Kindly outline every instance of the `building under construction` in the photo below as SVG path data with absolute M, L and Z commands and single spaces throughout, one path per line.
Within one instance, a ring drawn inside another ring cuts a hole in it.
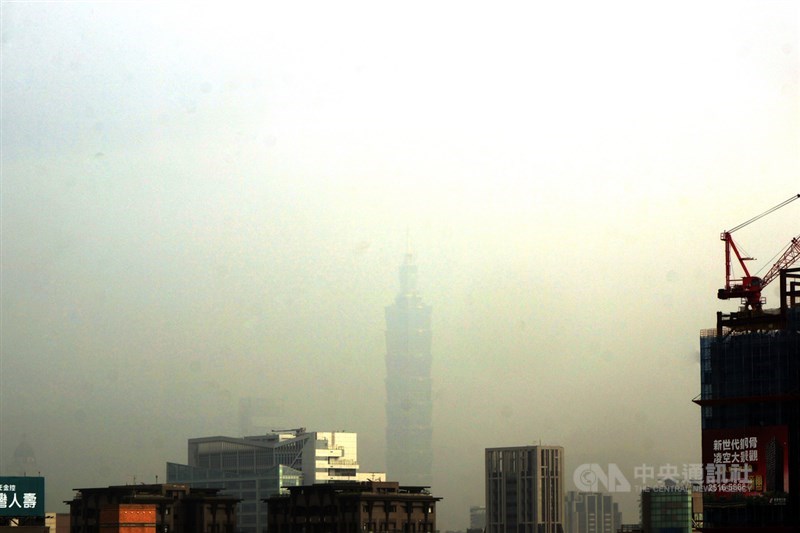
M 780 285 L 780 307 L 773 309 L 745 305 L 739 312 L 717 313 L 717 328 L 701 333 L 701 395 L 694 401 L 701 406 L 703 462 L 704 466 L 703 531 L 748 532 L 800 532 L 800 268 L 782 268 L 779 273 Z

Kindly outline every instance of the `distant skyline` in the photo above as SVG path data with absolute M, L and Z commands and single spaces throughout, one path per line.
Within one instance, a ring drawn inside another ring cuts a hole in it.
M 738 306 L 715 298 L 724 281 L 723 231 L 800 192 L 800 45 L 797 3 L 788 1 L 610 2 L 467 4 L 459 2 L 384 4 L 343 1 L 324 5 L 95 2 L 2 2 L 0 8 L 0 472 L 8 471 L 24 434 L 47 481 L 47 501 L 58 507 L 75 488 L 164 479 L 164 463 L 184 461 L 186 439 L 199 435 L 229 435 L 254 426 L 333 428 L 358 432 L 360 460 L 376 470 L 385 470 L 385 306 L 395 298 L 397 266 L 410 231 L 420 262 L 419 292 L 436 307 L 432 317 L 433 487 L 441 530 L 467 528 L 470 505 L 483 505 L 483 453 L 486 448 L 555 442 L 565 448 L 567 487 L 577 465 L 616 463 L 629 478 L 637 465 L 689 464 L 701 460 L 700 418 L 692 399 L 700 393 L 698 330 L 715 326 L 715 312 Z M 758 271 L 797 233 L 799 201 L 735 233 Z M 616 496 L 626 522 L 638 516 L 635 493 Z M 275 411 L 245 419 L 248 398 Z M 777 300 L 774 286 L 765 292 L 768 308 Z

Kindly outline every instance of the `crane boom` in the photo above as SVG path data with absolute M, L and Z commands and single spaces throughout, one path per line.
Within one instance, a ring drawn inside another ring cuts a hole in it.
M 800 258 L 800 236 L 793 239 L 780 258 L 763 278 L 751 276 L 745 262 L 754 259 L 750 257 L 743 257 L 731 235 L 736 231 L 800 198 L 800 194 L 797 194 L 780 203 L 775 206 L 721 234 L 720 238 L 725 242 L 726 281 L 725 287 L 718 290 L 718 299 L 742 298 L 745 306 L 755 310 L 761 310 L 763 302 L 761 295 L 761 290 L 778 275 L 781 269 L 787 268 Z M 731 258 L 731 251 L 733 251 L 744 274 L 740 280 L 732 280 Z M 741 283 L 732 283 L 736 281 Z
M 800 257 L 800 234 L 797 237 L 793 238 L 782 253 L 781 256 L 766 274 L 762 277 L 762 286 L 765 286 L 778 277 L 780 270 L 791 267 Z

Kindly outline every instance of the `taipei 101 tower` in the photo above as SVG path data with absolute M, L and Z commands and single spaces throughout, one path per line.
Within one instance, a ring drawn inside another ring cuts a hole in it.
M 432 465 L 431 323 L 431 306 L 424 304 L 416 289 L 417 267 L 414 263 L 412 254 L 407 253 L 400 269 L 400 291 L 392 305 L 386 307 L 386 363 L 387 371 L 386 382 L 387 398 L 386 409 L 387 477 L 408 486 L 430 486 Z

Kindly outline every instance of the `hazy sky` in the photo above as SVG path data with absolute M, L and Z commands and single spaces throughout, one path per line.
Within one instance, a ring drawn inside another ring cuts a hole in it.
M 217 434 L 240 435 L 239 401 L 251 396 L 276 406 L 265 425 L 358 431 L 362 469 L 385 469 L 384 310 L 396 294 L 407 232 L 418 261 L 420 290 L 433 309 L 435 495 L 441 496 L 440 529 L 467 528 L 469 505 L 483 504 L 483 449 L 543 442 L 566 447 L 568 485 L 579 463 L 616 463 L 632 479 L 634 466 L 700 462 L 699 371 L 699 330 L 714 326 L 716 310 L 734 310 L 737 304 L 714 298 L 725 277 L 719 233 L 800 192 L 800 45 L 797 2 L 774 1 L 565 2 L 359 2 L 239 4 L 226 3 L 2 2 L 2 358 L 0 362 L 0 472 L 12 471 L 14 451 L 23 439 L 34 447 L 38 468 L 47 478 L 47 509 L 58 510 L 73 488 L 165 479 L 165 461 L 185 462 L 187 438 Z M 798 231 L 800 205 L 794 204 L 734 234 L 762 268 Z M 638 521 L 635 495 L 620 495 L 626 522 Z

